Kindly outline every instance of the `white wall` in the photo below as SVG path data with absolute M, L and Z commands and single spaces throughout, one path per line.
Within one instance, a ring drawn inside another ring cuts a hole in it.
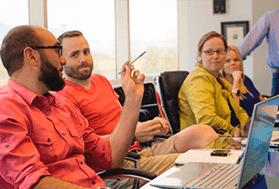
M 227 10 L 226 14 L 213 14 L 213 0 L 178 0 L 178 10 L 184 9 L 188 11 L 179 14 L 179 23 L 184 23 L 182 27 L 183 33 L 179 33 L 179 35 L 187 35 L 179 39 L 179 47 L 184 47 L 183 52 L 179 51 L 179 56 L 188 57 L 179 62 L 179 66 L 180 70 L 184 70 L 193 71 L 195 68 L 197 42 L 201 36 L 206 33 L 213 30 L 221 33 L 221 22 L 234 21 L 244 21 L 248 20 L 249 22 L 250 29 L 265 12 L 279 7 L 279 1 L 273 0 L 226 0 Z M 270 95 L 271 87 L 271 71 L 266 64 L 267 50 L 266 40 L 264 40 L 263 44 L 248 56 L 244 63 L 245 74 L 252 79 L 257 89 L 263 94 Z
M 227 14 L 213 14 L 213 0 L 178 0 L 177 7 L 178 5 L 178 51 L 179 69 L 182 70 L 192 71 L 195 69 L 196 53 L 196 48 L 199 38 L 205 33 L 213 30 L 221 33 L 221 22 L 234 21 L 241 21 L 248 20 L 251 22 L 252 16 L 252 0 L 226 0 L 227 10 Z M 251 69 L 252 65 L 252 59 L 248 58 L 245 64 L 245 68 L 248 67 L 246 73 L 249 77 L 253 78 L 253 70 Z M 119 81 L 117 80 L 110 82 L 114 85 L 119 85 Z M 147 78 L 148 82 L 153 79 Z
M 180 69 L 183 70 L 193 71 L 195 68 L 196 56 L 196 52 L 198 41 L 202 35 L 210 31 L 215 31 L 221 33 L 221 22 L 236 21 L 244 21 L 249 20 L 251 23 L 252 13 L 252 0 L 226 0 L 227 12 L 224 14 L 213 14 L 213 0 L 180 0 L 178 5 L 180 6 L 179 9 L 180 11 L 182 5 L 187 12 L 188 13 L 183 13 L 184 18 L 178 17 L 184 21 L 187 28 L 186 35 L 187 33 L 187 38 L 182 41 L 180 39 L 179 43 L 186 44 L 185 53 L 187 57 L 187 62 L 179 62 Z M 246 73 L 249 77 L 252 76 L 252 72 L 248 68 Z M 247 65 L 252 65 L 251 60 L 247 60 Z M 182 53 L 181 51 L 179 55 Z

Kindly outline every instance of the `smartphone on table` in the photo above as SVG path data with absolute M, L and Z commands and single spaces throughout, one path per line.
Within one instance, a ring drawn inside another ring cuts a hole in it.
M 231 150 L 215 150 L 213 151 L 212 151 L 210 155 L 213 156 L 224 156 L 224 157 L 229 155 L 230 151 Z

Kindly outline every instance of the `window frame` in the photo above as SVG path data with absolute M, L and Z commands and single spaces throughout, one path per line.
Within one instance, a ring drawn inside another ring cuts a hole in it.
M 123 63 L 131 58 L 130 45 L 130 41 L 129 18 L 129 0 L 115 0 L 115 43 L 115 50 L 116 70 L 115 74 L 117 80 L 120 76 L 117 74 L 121 68 Z M 186 13 L 187 7 L 186 3 L 182 0 L 177 0 L 177 4 L 178 10 L 177 9 L 178 19 L 177 23 L 178 27 L 178 33 L 177 37 L 178 45 L 177 49 L 178 63 L 178 71 L 181 67 L 180 62 L 187 62 L 187 57 L 183 56 L 187 50 L 187 46 L 185 44 L 186 39 L 187 39 L 186 35 L 182 35 L 187 31 L 187 27 L 183 20 L 187 15 Z M 43 27 L 48 28 L 47 23 L 47 0 L 40 0 L 42 1 L 34 0 L 29 0 L 29 16 L 31 25 L 38 25 Z M 185 67 L 185 64 L 182 66 Z

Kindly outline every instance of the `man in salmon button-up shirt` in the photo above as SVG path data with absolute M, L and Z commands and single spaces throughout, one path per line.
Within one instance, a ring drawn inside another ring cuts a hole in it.
M 106 169 L 121 167 L 134 135 L 144 89 L 143 84 L 145 76 L 140 74 L 136 69 L 131 76 L 132 67 L 128 66 L 128 60 L 125 64 L 125 71 L 121 74 L 122 84 L 126 97 L 125 103 L 119 123 L 111 136 L 107 139 L 97 136 L 89 126 L 87 120 L 65 99 L 49 92 L 61 90 L 65 85 L 62 75 L 63 65 L 67 63 L 62 54 L 62 47 L 51 33 L 43 28 L 31 25 L 14 27 L 5 37 L 1 47 L 1 59 L 10 77 L 8 85 L 0 87 L 0 186 L 6 188 L 77 188 L 106 187 L 102 180 L 98 177 L 93 169 L 100 166 Z M 85 152 L 91 159 L 92 165 L 85 164 Z

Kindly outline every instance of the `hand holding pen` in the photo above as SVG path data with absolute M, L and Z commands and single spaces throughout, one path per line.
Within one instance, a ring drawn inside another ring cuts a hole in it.
M 147 52 L 145 51 L 141 54 L 135 59 L 131 62 L 129 63 L 129 67 L 131 65 L 142 56 Z M 117 74 L 121 74 L 125 69 L 125 66 L 124 68 L 122 68 L 120 72 Z

